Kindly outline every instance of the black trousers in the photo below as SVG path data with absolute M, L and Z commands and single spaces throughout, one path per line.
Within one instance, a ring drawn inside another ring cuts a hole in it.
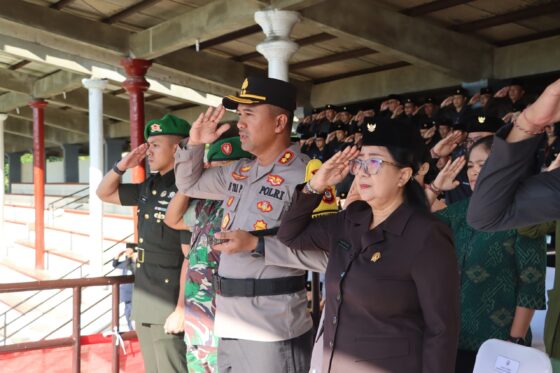
M 289 340 L 274 342 L 265 342 L 222 338 L 219 343 L 218 352 L 218 373 L 309 373 L 310 361 L 312 349 L 312 341 L 313 331 L 311 330 L 298 337 Z

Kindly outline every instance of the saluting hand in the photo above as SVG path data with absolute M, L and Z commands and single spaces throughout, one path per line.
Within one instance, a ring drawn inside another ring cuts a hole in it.
M 472 105 L 471 106 L 479 102 L 480 98 L 480 93 L 477 93 L 473 96 L 472 96 L 468 103 L 468 105 Z
M 349 161 L 355 158 L 359 155 L 359 151 L 355 145 L 351 147 L 348 147 L 343 150 L 338 152 L 322 165 L 313 176 L 309 182 L 311 187 L 315 190 L 321 193 L 325 191 L 329 186 L 339 184 L 347 175 L 350 168 Z
M 120 160 L 117 166 L 120 170 L 126 170 L 138 166 L 143 160 L 146 156 L 147 151 L 149 147 L 149 143 L 144 143 L 137 147 L 127 154 L 124 158 Z
M 218 138 L 230 128 L 230 124 L 225 124 L 219 127 L 217 126 L 225 113 L 225 108 L 221 105 L 215 108 L 209 107 L 205 113 L 201 113 L 191 127 L 189 134 L 189 144 L 193 145 L 208 144 L 215 142 Z
M 233 231 L 226 231 L 216 232 L 214 236 L 218 239 L 222 240 L 226 240 L 226 242 L 214 245 L 212 248 L 215 250 L 228 254 L 233 254 L 243 252 L 249 252 L 254 251 L 257 247 L 258 241 L 257 237 L 244 230 L 237 230 Z
M 462 132 L 457 130 L 456 130 L 448 134 L 448 136 L 438 142 L 432 149 L 432 154 L 439 158 L 444 157 L 450 155 L 457 146 L 461 140 Z
M 454 189 L 459 186 L 460 182 L 456 178 L 460 171 L 462 170 L 466 163 L 464 156 L 456 158 L 452 163 L 449 159 L 446 164 L 436 177 L 432 184 L 435 188 L 441 191 L 448 191 Z
M 510 88 L 510 86 L 505 86 L 496 92 L 494 96 L 496 98 L 503 98 L 507 96 L 509 92 Z

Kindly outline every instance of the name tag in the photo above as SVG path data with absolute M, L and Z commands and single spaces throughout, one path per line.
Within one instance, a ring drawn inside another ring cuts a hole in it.
M 502 356 L 498 356 L 495 363 L 495 370 L 496 372 L 505 373 L 517 373 L 519 369 L 520 364 L 519 362 Z

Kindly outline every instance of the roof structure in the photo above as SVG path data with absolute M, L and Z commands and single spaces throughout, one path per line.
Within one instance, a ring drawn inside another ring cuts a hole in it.
M 290 79 L 299 86 L 301 105 L 319 106 L 329 103 L 349 103 L 381 97 L 394 92 L 403 93 L 442 88 L 482 79 L 499 79 L 560 71 L 560 0 L 508 0 L 500 1 L 474 0 L 114 0 L 2 0 L 10 5 L 0 7 L 0 111 L 10 114 L 6 124 L 6 152 L 31 148 L 31 111 L 27 104 L 31 97 L 44 98 L 50 103 L 45 112 L 47 146 L 87 142 L 88 91 L 81 84 L 82 78 L 99 77 L 110 79 L 109 87 L 104 96 L 105 134 L 109 137 L 128 137 L 128 95 L 120 85 L 126 77 L 119 61 L 125 56 L 153 60 L 148 76 L 151 85 L 146 95 L 146 118 L 155 118 L 172 111 L 191 121 L 203 106 L 218 104 L 221 96 L 235 92 L 246 75 L 266 74 L 267 62 L 255 49 L 265 36 L 253 18 L 257 10 L 274 8 L 300 11 L 302 19 L 295 27 L 291 36 L 300 46 L 290 62 Z

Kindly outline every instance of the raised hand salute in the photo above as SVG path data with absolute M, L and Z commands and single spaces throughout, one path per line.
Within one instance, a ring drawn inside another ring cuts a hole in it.
M 192 145 L 209 144 L 215 141 L 231 127 L 228 123 L 218 127 L 218 125 L 225 113 L 225 109 L 221 104 L 215 108 L 209 107 L 206 112 L 200 114 L 196 120 L 192 125 L 189 138 L 189 144 Z

